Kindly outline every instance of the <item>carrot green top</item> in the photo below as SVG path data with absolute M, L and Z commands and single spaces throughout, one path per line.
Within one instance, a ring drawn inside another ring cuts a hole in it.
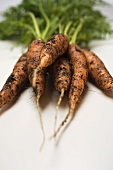
M 3 40 L 13 40 L 19 43 L 24 43 L 22 44 L 28 45 L 33 39 L 37 39 L 40 38 L 46 41 L 48 38 L 54 34 L 61 33 L 67 34 L 69 38 L 71 43 L 77 42 L 81 47 L 88 46 L 88 43 L 92 40 L 97 39 L 101 39 L 106 37 L 106 35 L 112 35 L 113 31 L 108 20 L 96 7 L 99 6 L 108 5 L 102 0 L 70 0 L 72 1 L 66 0 L 30 0 L 23 0 L 20 4 L 14 7 L 11 7 L 4 12 L 3 15 L 3 19 L 0 23 L 0 39 Z

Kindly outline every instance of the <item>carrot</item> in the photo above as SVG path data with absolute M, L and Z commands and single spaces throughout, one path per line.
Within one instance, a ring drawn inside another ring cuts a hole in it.
M 27 73 L 26 57 L 26 54 L 23 54 L 19 59 L 15 65 L 13 70 L 12 72 L 6 81 L 1 91 L 0 92 L 0 108 L 4 105 L 8 103 L 13 101 L 15 98 L 20 92 L 26 84 L 28 80 Z
M 44 41 L 40 40 L 33 40 L 35 41 L 31 41 L 33 42 L 29 45 L 27 53 L 27 65 L 28 75 L 30 83 L 34 90 L 37 96 L 38 101 L 40 97 L 44 91 L 45 87 L 45 76 L 46 70 L 45 68 L 43 69 L 38 70 L 40 71 L 35 72 L 35 68 L 39 65 L 40 61 L 40 55 L 42 48 L 44 45 Z
M 60 130 L 61 128 L 71 115 L 73 117 L 76 105 L 78 100 L 79 100 L 80 96 L 82 93 L 84 89 L 85 84 L 87 80 L 87 78 L 88 72 L 86 59 L 84 55 L 80 52 L 76 51 L 76 47 L 75 44 L 71 44 L 69 47 L 67 52 L 68 56 L 72 62 L 73 68 L 73 73 L 70 87 L 69 94 L 69 111 L 65 118 L 60 125 L 56 131 L 53 136 L 55 137 Z
M 57 88 L 55 89 L 61 93 L 57 104 L 56 111 L 55 120 L 54 127 L 54 131 L 55 133 L 57 118 L 57 112 L 60 104 L 64 95 L 64 92 L 68 90 L 70 84 L 71 76 L 71 67 L 68 59 L 66 58 L 64 57 L 66 56 L 61 56 L 63 57 L 58 58 L 54 64 L 53 62 L 52 71 L 53 79 L 54 83 L 54 87 Z
M 93 80 L 100 88 L 100 89 L 105 90 L 113 90 L 113 78 L 108 71 L 106 67 L 100 58 L 93 52 L 89 50 L 83 49 L 81 49 L 77 44 L 76 47 L 79 51 L 83 52 L 83 53 L 86 57 L 88 66 L 88 70 L 89 74 Z
M 40 67 L 42 68 L 50 66 L 57 58 L 63 54 L 64 54 L 68 47 L 69 43 L 68 37 L 66 35 L 62 34 L 57 34 L 53 36 L 48 39 L 43 48 L 41 52 L 40 59 L 41 59 L 40 64 L 39 68 Z
M 46 68 L 40 69 L 36 71 L 36 69 L 34 68 L 38 67 L 38 66 L 40 62 L 40 54 L 42 49 L 44 45 L 44 41 L 40 40 L 35 40 L 33 41 L 32 41 L 28 48 L 27 55 L 27 65 L 28 75 L 30 83 L 34 90 L 36 95 L 36 101 L 37 105 L 40 118 L 41 126 L 43 134 L 43 140 L 41 148 L 42 148 L 43 145 L 45 140 L 45 134 L 43 125 L 42 116 L 40 111 L 39 100 L 45 89 L 46 83 L 46 70 L 47 70 Z

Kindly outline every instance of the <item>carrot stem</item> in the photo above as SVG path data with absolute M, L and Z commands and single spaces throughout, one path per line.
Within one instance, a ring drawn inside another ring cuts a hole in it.
M 59 32 L 60 34 L 63 33 L 63 25 L 59 23 Z
M 56 23 L 58 19 L 57 17 L 55 18 L 51 21 L 51 24 L 52 26 L 48 33 L 46 38 L 45 38 L 46 40 L 48 36 L 49 37 L 55 32 L 58 27 L 58 25 L 54 23 Z
M 78 24 L 77 28 L 76 28 L 74 33 L 70 42 L 70 44 L 75 43 L 76 43 L 77 37 L 83 26 L 83 21 L 82 21 Z
M 39 25 L 35 16 L 32 12 L 27 12 L 27 13 L 31 18 L 35 29 L 36 35 L 36 37 L 37 39 L 41 37 L 41 33 L 39 27 Z
M 22 24 L 20 25 L 26 28 L 31 31 L 31 32 L 34 36 L 36 39 L 36 33 L 34 29 L 29 25 L 27 24 Z
M 46 27 L 42 34 L 42 37 L 44 40 L 49 30 L 50 26 L 50 21 L 47 15 L 41 6 L 42 5 L 39 5 L 39 9 L 46 22 Z
M 68 24 L 66 26 L 64 30 L 64 34 L 67 35 L 69 34 L 67 34 L 72 23 L 72 21 L 68 22 Z

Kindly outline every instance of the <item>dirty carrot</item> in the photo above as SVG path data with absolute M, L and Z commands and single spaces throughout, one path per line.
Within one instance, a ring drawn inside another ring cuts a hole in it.
M 92 79 L 100 88 L 100 89 L 105 90 L 113 90 L 113 78 L 110 74 L 103 62 L 94 52 L 90 51 L 91 50 L 81 49 L 77 44 L 76 47 L 79 51 L 83 52 L 83 53 L 86 57 L 88 66 L 88 70 L 89 74 Z
M 57 115 L 58 109 L 64 95 L 65 91 L 67 91 L 69 87 L 71 78 L 71 68 L 69 60 L 65 56 L 61 56 L 61 57 L 56 60 L 56 61 L 52 66 L 52 71 L 54 86 L 58 92 L 59 91 L 61 93 L 59 98 L 58 101 L 56 109 L 55 120 L 54 127 L 54 131 L 55 133 L 57 119 Z
M 57 58 L 63 54 L 64 54 L 68 47 L 69 43 L 68 37 L 66 35 L 62 34 L 57 34 L 53 36 L 48 39 L 43 48 L 41 52 L 40 59 L 41 59 L 40 63 L 40 67 L 42 68 L 50 66 Z
M 44 45 L 44 41 L 40 40 L 35 40 L 33 41 L 32 41 L 28 48 L 27 55 L 27 64 L 28 76 L 30 83 L 34 90 L 36 95 L 36 101 L 37 105 L 40 118 L 41 126 L 43 134 L 43 140 L 41 148 L 42 148 L 43 145 L 45 140 L 45 134 L 43 125 L 42 116 L 40 111 L 39 100 L 45 89 L 46 83 L 46 68 L 40 69 L 36 71 L 36 69 L 34 68 L 38 67 L 38 66 L 40 62 L 40 54 L 42 49 Z
M 19 95 L 20 92 L 26 84 L 28 80 L 27 73 L 26 57 L 26 54 L 23 54 L 19 59 L 15 65 L 13 70 L 12 72 L 6 81 L 1 91 L 0 92 L 0 108 L 4 105 L 8 103 L 13 101 L 17 95 Z
M 61 128 L 71 115 L 73 118 L 74 114 L 75 108 L 78 101 L 84 89 L 85 84 L 87 80 L 88 72 L 86 59 L 84 55 L 80 52 L 76 51 L 76 49 L 75 44 L 71 44 L 68 49 L 67 54 L 71 61 L 72 61 L 73 69 L 73 73 L 70 86 L 69 95 L 69 111 L 65 118 L 60 125 L 54 134 L 54 138 L 60 130 Z

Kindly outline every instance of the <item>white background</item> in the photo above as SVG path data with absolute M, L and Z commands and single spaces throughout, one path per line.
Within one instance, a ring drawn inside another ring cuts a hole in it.
M 45 145 L 42 151 L 39 153 L 39 149 L 42 139 L 42 134 L 41 132 L 39 118 L 36 106 L 34 92 L 33 94 L 32 88 L 28 88 L 23 92 L 15 103 L 11 106 L 4 107 L 0 112 L 0 170 L 113 170 L 113 95 L 111 92 L 111 97 L 106 96 L 103 92 L 90 83 L 88 81 L 88 89 L 85 90 L 85 94 L 81 98 L 79 102 L 79 106 L 76 112 L 74 119 L 64 133 L 61 138 L 58 144 L 53 140 L 49 140 L 50 135 L 51 136 L 53 129 L 55 110 L 56 105 L 59 94 L 53 89 L 49 81 L 47 86 L 46 91 L 41 100 L 40 103 L 42 110 L 44 124 L 46 135 L 47 136 Z M 21 50 L 19 47 L 12 50 L 13 44 L 8 41 L 0 41 L 0 88 L 1 88 L 12 70 L 14 65 L 18 58 L 21 54 Z M 93 42 L 91 44 L 91 48 L 104 62 L 111 74 L 113 75 L 113 39 L 108 40 Z M 63 119 L 65 115 L 68 111 L 68 106 L 67 99 L 65 96 L 59 110 L 58 123 Z M 0 0 L 0 11 L 2 12 L 10 4 L 15 4 L 20 1 L 5 0 L 7 1 Z M 113 18 L 113 7 L 107 7 L 101 11 L 109 17 L 109 18 Z M 111 0 L 112 5 L 113 1 Z

